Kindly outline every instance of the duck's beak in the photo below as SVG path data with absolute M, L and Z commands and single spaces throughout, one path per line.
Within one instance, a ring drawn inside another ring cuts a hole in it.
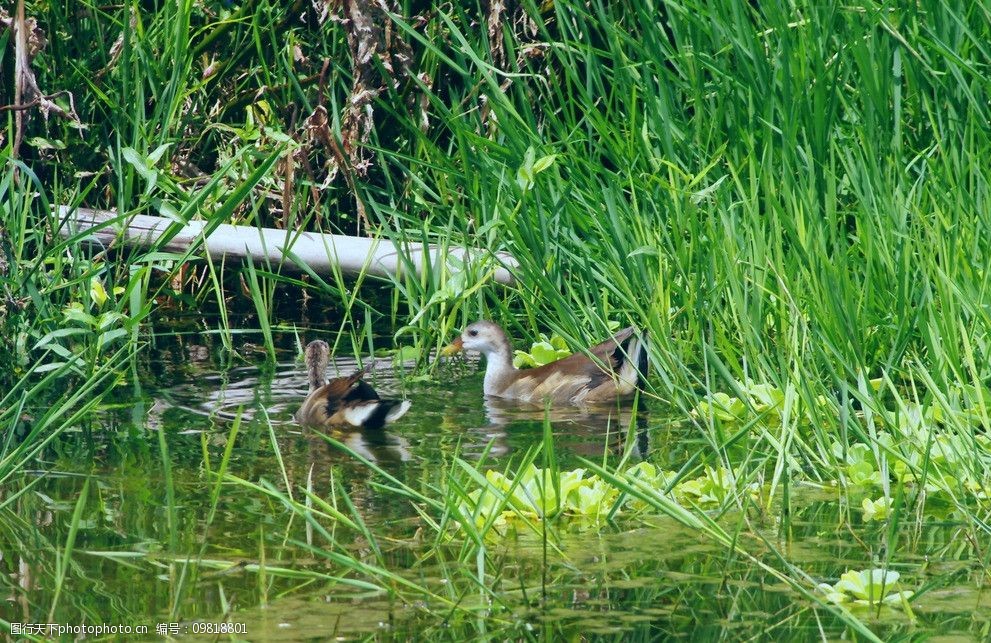
M 440 356 L 451 356 L 461 352 L 463 349 L 463 340 L 459 335 L 452 343 L 445 347 L 440 351 Z

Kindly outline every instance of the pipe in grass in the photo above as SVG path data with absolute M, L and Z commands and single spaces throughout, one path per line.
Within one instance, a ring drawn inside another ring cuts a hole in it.
M 386 277 L 396 276 L 410 265 L 419 275 L 426 267 L 453 257 L 462 263 L 492 263 L 492 279 L 497 283 L 510 284 L 514 281 L 512 268 L 517 264 L 507 252 L 492 253 L 460 247 L 442 247 L 431 244 L 415 245 L 368 237 L 356 237 L 225 224 L 210 229 L 208 221 L 191 221 L 181 224 L 172 219 L 147 215 L 122 215 L 109 211 L 58 206 L 59 220 L 65 223 L 59 230 L 64 237 L 89 232 L 83 239 L 93 245 L 108 247 L 120 238 L 126 246 L 153 247 L 163 252 L 184 252 L 201 241 L 206 252 L 214 259 L 233 257 L 269 262 L 298 272 L 303 264 L 318 274 L 331 275 L 338 268 L 347 274 Z

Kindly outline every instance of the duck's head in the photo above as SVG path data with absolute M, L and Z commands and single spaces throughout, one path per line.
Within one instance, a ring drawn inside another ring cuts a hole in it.
M 466 350 L 476 351 L 485 355 L 490 355 L 510 350 L 510 346 L 504 331 L 497 325 L 489 321 L 479 321 L 469 325 L 462 331 L 461 335 L 441 352 L 445 355 L 451 355 Z
M 329 363 L 330 348 L 328 344 L 321 340 L 313 340 L 305 347 L 305 361 L 307 369 L 310 392 L 321 386 L 327 381 L 325 376 Z
M 305 360 L 307 364 L 320 363 L 327 365 L 329 361 L 330 349 L 328 344 L 322 340 L 313 340 L 305 347 Z

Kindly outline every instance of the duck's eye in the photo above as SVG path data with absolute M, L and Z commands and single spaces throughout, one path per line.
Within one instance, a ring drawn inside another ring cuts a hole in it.
M 467 331 L 468 336 L 473 337 L 477 336 L 478 335 L 478 331 L 474 329 Z

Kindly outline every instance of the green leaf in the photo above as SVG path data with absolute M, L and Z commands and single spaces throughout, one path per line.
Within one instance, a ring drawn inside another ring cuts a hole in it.
M 556 154 L 552 154 L 541 157 L 533 164 L 532 173 L 534 175 L 538 174 L 551 166 L 554 162 L 558 155 Z
M 90 295 L 92 300 L 96 305 L 97 309 L 101 307 L 106 303 L 109 298 L 107 292 L 99 278 L 93 277 L 90 283 Z

